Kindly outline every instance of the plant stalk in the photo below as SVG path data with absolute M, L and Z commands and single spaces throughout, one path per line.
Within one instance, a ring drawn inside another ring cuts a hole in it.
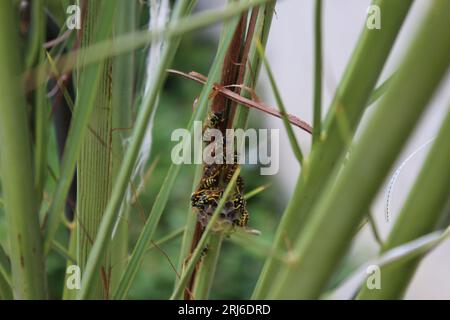
M 1 148 L 0 157 L 0 165 L 3 199 L 6 216 L 10 248 L 10 256 L 12 268 L 12 280 L 14 299 L 45 299 L 47 295 L 44 261 L 38 214 L 37 197 L 34 187 L 34 181 L 33 158 L 31 149 L 30 132 L 27 120 L 26 102 L 22 87 L 21 76 L 21 65 L 19 48 L 18 23 L 12 1 L 0 1 L 0 8 L 0 144 Z

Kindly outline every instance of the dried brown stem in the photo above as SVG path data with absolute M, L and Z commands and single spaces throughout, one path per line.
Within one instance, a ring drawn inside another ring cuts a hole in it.
M 220 85 L 223 86 L 227 86 L 236 83 L 240 72 L 241 67 L 240 62 L 243 56 L 241 56 L 246 29 L 247 21 L 247 12 L 244 12 L 241 16 L 226 54 L 224 60 L 221 72 Z M 232 106 L 228 104 L 229 100 L 224 95 L 218 95 L 216 89 L 212 93 L 213 102 L 210 109 L 214 112 L 224 112 L 226 120 L 220 128 L 220 129 L 224 134 L 228 123 L 232 123 L 231 113 Z M 200 266 L 200 261 L 195 267 L 184 293 L 184 297 L 187 301 L 193 297 L 189 293 L 193 291 L 197 272 Z M 192 240 L 190 253 L 197 247 L 200 238 L 203 232 L 203 228 L 199 222 L 197 221 L 195 233 Z M 235 88 L 236 90 L 240 90 L 239 88 Z
M 231 100 L 247 107 L 256 109 L 276 117 L 278 118 L 282 118 L 282 114 L 274 108 L 260 101 L 257 101 L 245 98 L 235 92 L 224 87 L 216 84 L 214 85 L 214 89 L 218 94 L 222 95 Z M 202 84 L 205 84 L 207 79 L 206 77 L 196 72 L 185 73 L 177 70 L 169 69 L 168 68 L 168 72 L 174 74 L 179 75 Z M 289 122 L 295 126 L 311 134 L 312 132 L 312 127 L 308 123 L 293 115 L 287 114 Z M 253 91 L 252 96 L 257 97 Z M 245 87 L 245 89 L 250 90 L 252 89 Z
M 249 23 L 248 31 L 246 36 L 245 41 L 238 72 L 236 83 L 241 84 L 243 83 L 245 75 L 247 69 L 248 57 L 250 50 L 257 20 L 259 9 L 258 7 L 253 9 Z M 231 128 L 236 110 L 237 104 L 234 100 L 230 107 L 230 112 L 228 120 L 227 128 Z M 237 86 L 235 92 L 239 95 L 241 91 L 241 87 Z M 252 86 L 255 84 L 253 82 Z

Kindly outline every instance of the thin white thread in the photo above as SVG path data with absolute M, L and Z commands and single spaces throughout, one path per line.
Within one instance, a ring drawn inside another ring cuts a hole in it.
M 390 222 L 390 207 L 392 195 L 392 192 L 395 184 L 402 170 L 409 161 L 418 153 L 434 140 L 437 138 L 435 136 L 427 141 L 418 148 L 407 157 L 400 165 L 396 170 L 393 175 L 390 181 L 387 189 L 385 199 L 386 197 L 385 218 L 386 222 Z
M 158 96 L 147 127 L 133 171 L 131 175 L 131 181 L 136 181 L 138 176 L 140 177 L 140 181 L 137 190 L 142 190 L 143 186 L 145 182 L 143 178 L 146 165 L 150 156 L 151 151 L 153 122 L 158 103 L 159 98 Z M 149 19 L 148 30 L 162 29 L 168 21 L 170 9 L 169 2 L 168 0 L 151 0 L 149 3 Z M 146 80 L 144 91 L 144 96 L 147 95 L 151 85 L 154 80 L 155 72 L 160 61 L 160 56 L 164 45 L 164 41 L 160 40 L 158 41 L 153 41 L 150 46 L 147 57 Z M 133 194 L 131 186 L 130 184 L 127 189 L 125 198 L 121 205 L 121 207 L 112 234 L 112 239 L 115 235 L 119 222 L 123 217 L 123 212 L 125 207 L 124 202 L 131 202 Z M 128 144 L 128 139 L 124 140 L 124 144 Z
M 142 179 L 144 174 L 145 166 L 150 156 L 152 141 L 152 132 L 154 116 L 157 108 L 155 107 L 150 118 L 139 153 L 137 162 L 131 178 L 133 182 L 139 173 L 141 179 L 141 183 L 143 183 Z M 153 30 L 163 28 L 167 23 L 169 15 L 169 0 L 163 0 L 159 1 L 155 0 L 150 1 L 149 13 L 150 17 L 149 30 Z M 146 80 L 144 94 L 146 96 L 154 79 L 159 62 L 164 43 L 162 40 L 151 42 L 147 58 Z M 127 196 L 128 202 L 132 197 L 130 189 Z M 155 104 L 158 105 L 159 96 Z

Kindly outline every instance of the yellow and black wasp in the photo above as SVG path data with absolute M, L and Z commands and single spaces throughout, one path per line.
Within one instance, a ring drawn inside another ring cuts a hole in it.
M 201 180 L 197 189 L 191 196 L 191 204 L 197 211 L 198 219 L 202 226 L 206 226 L 217 207 L 219 202 L 223 195 L 224 190 L 239 166 L 236 152 L 232 163 L 221 163 L 205 164 Z M 233 226 L 246 227 L 249 217 L 246 207 L 246 202 L 243 195 L 244 187 L 244 182 L 242 177 L 238 176 L 235 189 L 233 194 L 226 202 L 220 214 L 221 221 L 231 224 Z M 203 134 L 208 129 L 220 129 L 225 120 L 223 112 L 213 112 L 209 113 L 203 129 Z
M 207 130 L 205 129 L 220 129 L 225 120 L 224 117 L 224 112 L 222 111 L 218 111 L 216 112 L 210 112 L 207 117 L 206 122 L 203 129 L 203 132 Z
M 200 182 L 199 189 L 206 189 L 217 188 L 219 185 L 219 180 L 222 169 L 222 164 L 218 164 L 212 163 L 214 164 L 206 165 L 204 167 L 203 174 Z

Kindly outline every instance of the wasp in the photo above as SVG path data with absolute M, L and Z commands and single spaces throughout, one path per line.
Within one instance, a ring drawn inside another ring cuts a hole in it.
M 224 175 L 223 179 L 225 183 L 228 183 L 231 179 L 235 172 L 238 168 L 239 167 L 238 160 L 238 156 L 236 152 L 234 155 L 234 162 L 230 164 L 226 164 L 225 166 Z M 236 187 L 238 192 L 241 193 L 244 191 L 244 182 L 243 178 L 239 175 L 236 182 Z
M 218 202 L 219 201 L 223 194 L 223 190 L 217 189 L 202 189 L 195 192 L 191 195 L 191 203 L 192 207 L 195 207 L 199 209 L 205 209 L 209 206 L 214 205 L 212 206 L 217 206 Z
M 223 124 L 224 120 L 224 113 L 223 111 L 220 111 L 216 112 L 210 112 L 207 117 L 207 119 L 203 128 L 203 132 L 205 132 L 207 128 L 208 129 L 217 129 Z
M 222 170 L 222 165 L 220 164 L 212 164 L 210 165 L 205 165 L 202 178 L 200 182 L 199 190 L 200 189 L 202 189 L 217 188 L 219 183 L 219 176 Z
M 201 183 L 201 187 L 204 188 L 212 188 L 217 186 L 218 184 L 218 179 L 214 177 L 208 177 L 206 178 L 202 178 Z
M 225 167 L 224 178 L 224 182 L 227 183 L 229 182 L 237 169 L 238 169 L 239 165 L 240 164 L 235 163 L 233 164 L 227 164 Z
M 245 185 L 244 182 L 243 178 L 240 176 L 238 176 L 236 183 L 237 188 L 238 192 L 242 193 L 244 190 Z
M 249 218 L 249 214 L 246 208 L 245 208 L 242 213 L 240 217 L 238 222 L 238 226 L 243 227 L 247 226 Z
M 236 193 L 233 197 L 232 201 L 233 203 L 234 209 L 238 210 L 239 209 L 244 208 L 246 206 L 246 202 L 245 200 L 240 193 Z
M 243 193 L 245 185 L 243 178 L 239 175 L 237 178 L 235 187 L 237 192 L 239 193 Z M 227 169 L 224 176 L 224 182 L 228 184 L 231 179 L 231 178 L 236 170 L 236 168 L 232 168 L 232 169 L 227 168 Z
M 247 210 L 246 207 L 246 202 L 241 193 L 235 193 L 232 199 L 233 205 L 235 212 L 233 219 L 233 224 L 241 227 L 245 227 L 247 224 L 249 219 L 249 215 Z

